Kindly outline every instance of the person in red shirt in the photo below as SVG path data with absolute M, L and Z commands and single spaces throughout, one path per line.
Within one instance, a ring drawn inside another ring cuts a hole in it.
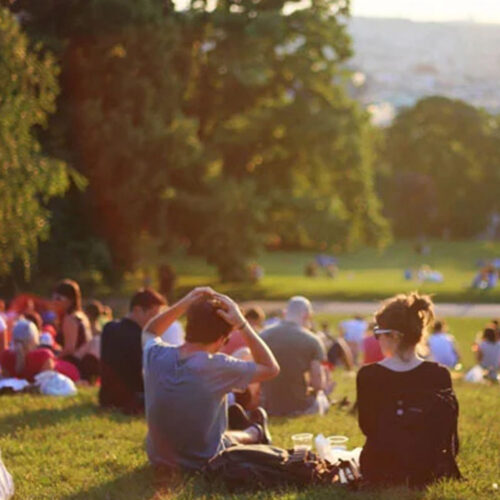
M 228 341 L 220 350 L 222 353 L 233 356 L 244 361 L 252 361 L 253 359 L 243 333 L 239 330 L 232 331 Z M 259 406 L 260 402 L 260 383 L 251 383 L 244 392 L 235 394 L 235 401 L 247 410 L 253 410 Z M 261 307 L 256 306 L 246 309 L 244 316 L 250 326 L 258 333 L 262 330 L 265 318 L 265 314 Z
M 35 324 L 25 319 L 20 319 L 14 326 L 12 334 L 12 342 L 14 348 L 3 351 L 0 357 L 0 364 L 3 376 L 21 378 L 33 382 L 35 375 L 46 370 L 53 370 L 55 365 L 55 356 L 49 349 L 41 348 L 37 348 L 39 341 L 39 335 Z
M 381 349 L 379 341 L 376 338 L 373 333 L 374 323 L 371 323 L 368 327 L 366 334 L 363 340 L 363 350 L 364 356 L 363 363 L 364 365 L 378 362 L 384 360 L 384 355 Z

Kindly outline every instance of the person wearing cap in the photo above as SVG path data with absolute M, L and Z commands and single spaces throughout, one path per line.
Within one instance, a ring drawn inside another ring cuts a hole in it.
M 243 315 L 239 308 L 229 297 L 218 294 L 209 287 L 201 287 L 193 290 L 181 300 L 154 318 L 143 330 L 145 405 L 148 430 L 146 446 L 151 465 L 191 471 L 200 469 L 215 455 L 226 448 L 237 444 L 270 443 L 271 437 L 267 428 L 267 415 L 262 408 L 255 409 L 249 416 L 236 405 L 228 408 L 227 395 L 232 391 L 245 389 L 250 383 L 260 382 L 275 377 L 279 372 L 279 367 L 271 351 L 255 332 Z M 254 361 L 243 361 L 219 352 L 221 348 L 228 340 L 233 330 L 242 331 Z M 160 337 L 167 327 L 185 313 L 187 317 L 185 343 L 177 347 L 164 343 Z
M 322 363 L 326 361 L 326 355 L 324 347 L 319 338 L 310 331 L 313 312 L 311 302 L 304 297 L 296 296 L 289 300 L 283 321 L 263 331 L 261 336 L 273 353 L 282 369 L 279 376 L 262 384 L 264 406 L 270 415 L 287 416 L 318 413 L 326 409 L 324 393 L 326 386 L 326 377 Z
M 39 342 L 39 331 L 34 323 L 23 318 L 14 325 L 12 333 L 12 339 L 13 349 L 5 350 L 0 356 L 0 364 L 3 376 L 21 378 L 33 382 L 35 375 L 46 370 L 53 370 L 55 365 L 55 355 L 48 349 L 42 348 L 38 348 Z
M 56 349 L 56 345 L 54 339 L 50 333 L 46 331 L 42 330 L 39 337 L 39 348 L 42 348 L 49 349 L 56 357 L 59 351 L 57 350 Z

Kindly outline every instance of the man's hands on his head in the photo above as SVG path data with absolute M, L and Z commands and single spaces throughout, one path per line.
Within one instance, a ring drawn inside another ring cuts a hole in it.
M 162 311 L 156 316 L 150 320 L 143 330 L 143 332 L 156 336 L 162 335 L 165 331 L 175 321 L 186 312 L 190 305 L 204 298 L 212 297 L 217 294 L 211 287 L 197 287 L 192 290 L 178 302 Z M 144 339 L 148 336 L 143 336 Z
M 231 298 L 226 295 L 216 293 L 214 296 L 215 301 L 217 301 L 216 305 L 218 306 L 217 313 L 230 325 L 234 328 L 243 326 L 246 324 L 246 320 L 242 312 L 239 307 Z
M 236 303 L 226 295 L 216 294 L 214 299 L 218 308 L 217 313 L 230 325 L 234 328 L 239 328 L 243 335 L 250 350 L 256 366 L 256 370 L 251 382 L 260 382 L 271 379 L 279 374 L 280 368 L 274 356 L 269 348 L 255 332 L 251 326 L 246 320 L 242 312 Z
M 183 300 L 184 300 L 190 305 L 204 298 L 209 298 L 218 294 L 211 287 L 205 286 L 203 287 L 197 287 L 192 290 L 185 296 Z

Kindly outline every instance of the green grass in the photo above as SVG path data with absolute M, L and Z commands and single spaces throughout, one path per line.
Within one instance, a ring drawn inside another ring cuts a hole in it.
M 366 248 L 357 252 L 338 256 L 340 271 L 335 279 L 322 276 L 311 278 L 305 277 L 303 271 L 306 264 L 315 258 L 315 252 L 267 252 L 256 260 L 265 269 L 265 276 L 257 285 L 228 283 L 219 283 L 214 268 L 209 266 L 201 258 L 178 256 L 170 260 L 178 274 L 180 291 L 202 284 L 210 284 L 238 299 L 284 299 L 296 294 L 305 295 L 313 299 L 364 300 L 380 299 L 394 294 L 417 289 L 423 292 L 436 294 L 436 300 L 440 302 L 500 302 L 500 288 L 488 291 L 471 290 L 469 286 L 477 270 L 476 264 L 478 260 L 500 257 L 500 242 L 437 242 L 431 242 L 432 254 L 425 256 L 416 255 L 410 242 L 399 242 L 380 252 L 374 249 Z M 407 268 L 418 268 L 423 263 L 444 273 L 445 281 L 441 284 L 421 283 L 404 280 L 403 271 Z M 126 293 L 131 291 L 138 285 L 138 275 L 129 277 Z
M 459 425 L 462 446 L 459 458 L 459 465 L 467 481 L 437 483 L 421 494 L 403 488 L 376 492 L 353 493 L 335 488 L 314 488 L 301 492 L 291 490 L 280 493 L 260 492 L 252 495 L 230 496 L 222 490 L 212 490 L 200 479 L 189 479 L 173 484 L 157 484 L 147 461 L 144 449 L 145 426 L 144 419 L 99 411 L 96 406 L 97 394 L 96 389 L 82 389 L 76 397 L 62 399 L 31 395 L 5 396 L 0 399 L 0 448 L 3 458 L 15 481 L 18 500 L 41 499 L 89 500 L 96 499 L 126 500 L 167 499 L 211 499 L 228 498 L 325 500 L 334 498 L 356 500 L 445 499 L 500 498 L 499 490 L 492 489 L 492 483 L 500 483 L 500 386 L 475 386 L 457 380 L 455 386 L 461 406 Z M 293 419 L 273 419 L 270 425 L 277 446 L 290 447 L 290 434 L 305 431 L 327 434 L 344 434 L 350 436 L 350 446 L 363 445 L 363 438 L 358 428 L 356 418 L 334 407 L 325 417 L 312 416 Z M 459 343 L 467 368 L 474 363 L 469 347 L 477 332 L 483 325 L 483 320 L 449 318 L 449 324 Z M 354 377 L 337 370 L 333 375 L 338 383 L 336 397 L 347 395 L 354 400 Z M 330 317 L 331 324 L 336 324 L 340 317 Z

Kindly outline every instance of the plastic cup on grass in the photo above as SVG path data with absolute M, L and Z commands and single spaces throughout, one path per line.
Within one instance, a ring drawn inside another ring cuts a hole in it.
M 292 439 L 294 452 L 303 453 L 311 451 L 312 447 L 313 438 L 313 434 L 309 433 L 301 433 L 292 435 Z
M 339 435 L 334 435 L 336 436 L 329 436 L 327 439 L 330 446 L 332 450 L 347 450 L 347 443 L 349 439 L 348 437 Z

